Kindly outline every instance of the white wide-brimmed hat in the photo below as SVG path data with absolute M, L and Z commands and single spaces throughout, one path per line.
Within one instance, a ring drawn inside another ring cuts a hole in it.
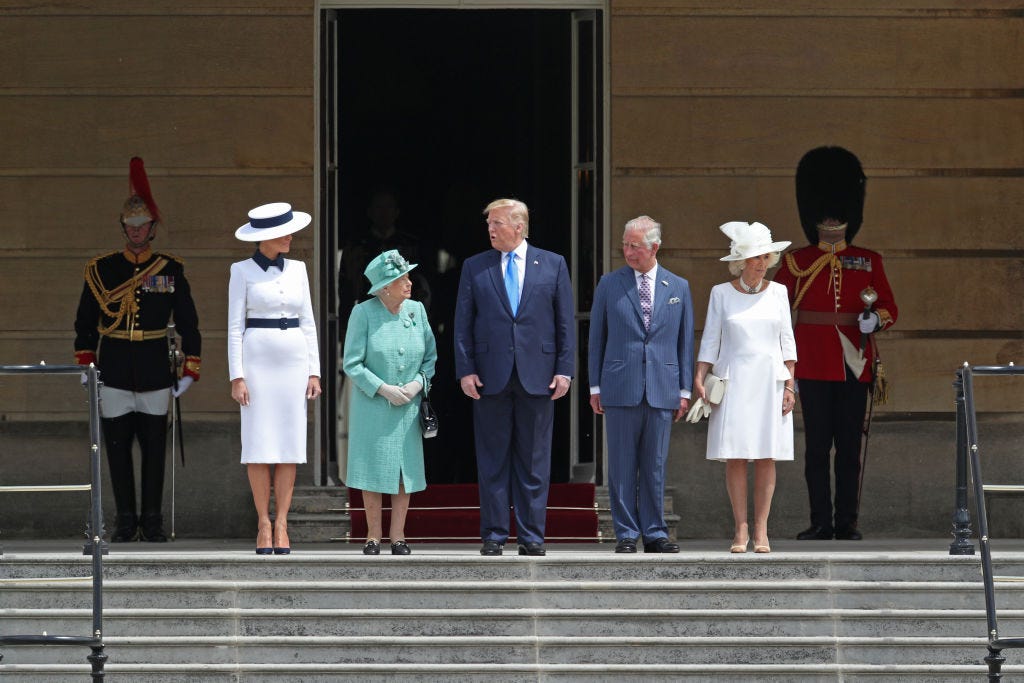
M 773 242 L 771 233 L 768 227 L 758 222 L 750 223 L 739 221 L 731 221 L 720 226 L 720 230 L 732 240 L 730 247 L 730 254 L 720 259 L 722 261 L 741 261 L 755 256 L 783 251 L 791 245 L 790 241 Z
M 310 214 L 298 211 L 293 211 L 290 204 L 279 202 L 259 206 L 248 212 L 249 222 L 237 229 L 234 236 L 239 240 L 253 242 L 273 239 L 294 233 L 306 227 L 312 220 Z

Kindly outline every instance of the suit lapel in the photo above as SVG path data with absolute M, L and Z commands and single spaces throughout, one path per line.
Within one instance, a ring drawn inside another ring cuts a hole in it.
M 504 282 L 502 271 L 502 252 L 492 249 L 491 260 L 487 267 L 493 285 L 497 296 L 507 314 L 512 317 L 512 312 Z M 522 296 L 520 300 L 522 303 Z
M 654 303 L 651 318 L 651 324 L 649 332 L 653 332 L 660 318 L 669 297 L 669 289 L 666 278 L 662 277 L 663 273 L 663 268 L 659 265 L 656 270 L 654 280 L 652 283 L 652 291 L 654 298 Z
M 528 244 L 525 257 L 524 268 L 524 278 L 522 290 L 520 297 L 520 310 L 524 307 L 534 288 L 534 285 L 541 267 L 541 256 L 538 249 L 534 248 Z
M 627 299 L 630 301 L 635 311 L 637 323 L 641 331 L 644 332 L 642 309 L 640 303 L 635 271 L 631 267 L 627 266 L 620 271 L 621 275 L 621 284 L 626 294 Z

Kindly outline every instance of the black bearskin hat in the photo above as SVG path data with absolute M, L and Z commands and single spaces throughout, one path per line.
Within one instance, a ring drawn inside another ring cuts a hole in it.
M 824 146 L 809 150 L 799 162 L 796 173 L 796 195 L 801 224 L 809 243 L 813 245 L 819 242 L 817 225 L 830 218 L 847 224 L 845 239 L 850 244 L 862 225 L 866 179 L 858 158 L 848 150 L 837 146 Z

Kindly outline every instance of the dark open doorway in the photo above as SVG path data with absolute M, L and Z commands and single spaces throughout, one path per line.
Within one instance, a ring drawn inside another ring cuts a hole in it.
M 323 38 L 336 50 L 324 66 L 323 96 L 337 105 L 322 142 L 328 146 L 324 167 L 333 171 L 323 190 L 335 207 L 324 212 L 327 251 L 341 250 L 341 274 L 325 272 L 322 293 L 336 313 L 329 318 L 328 348 L 342 341 L 350 307 L 366 295 L 362 267 L 383 248 L 397 248 L 421 267 L 414 296 L 429 301 L 429 312 L 440 355 L 431 398 L 441 417 L 440 437 L 426 442 L 427 480 L 432 483 L 476 482 L 470 401 L 460 391 L 453 371 L 452 325 L 459 266 L 465 257 L 489 248 L 481 210 L 491 199 L 515 196 L 530 207 L 530 242 L 573 259 L 574 193 L 572 12 L 557 10 L 456 10 L 360 9 L 333 11 Z M 570 480 L 573 440 L 570 400 L 561 400 L 557 406 L 553 445 L 552 482 Z M 334 414 L 324 414 L 326 468 L 332 468 Z M 337 357 L 327 363 L 337 372 Z

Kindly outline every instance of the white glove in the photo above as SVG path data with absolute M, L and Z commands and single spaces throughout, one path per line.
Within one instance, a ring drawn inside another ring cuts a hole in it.
M 694 424 L 705 418 L 709 417 L 711 413 L 711 406 L 698 396 L 692 404 L 685 418 L 687 422 Z
M 401 406 L 409 403 L 411 399 L 404 393 L 400 387 L 393 385 L 385 384 L 381 384 L 376 393 L 387 399 L 392 406 Z
M 402 388 L 404 394 L 411 399 L 421 391 L 423 387 L 422 383 L 416 380 L 413 380 L 404 385 Z
M 864 311 L 858 320 L 860 332 L 864 334 L 869 334 L 873 333 L 878 329 L 880 319 L 877 313 L 873 311 Z
M 172 389 L 172 394 L 174 398 L 177 398 L 184 394 L 194 381 L 194 378 L 188 375 L 184 375 L 178 382 L 178 389 Z

